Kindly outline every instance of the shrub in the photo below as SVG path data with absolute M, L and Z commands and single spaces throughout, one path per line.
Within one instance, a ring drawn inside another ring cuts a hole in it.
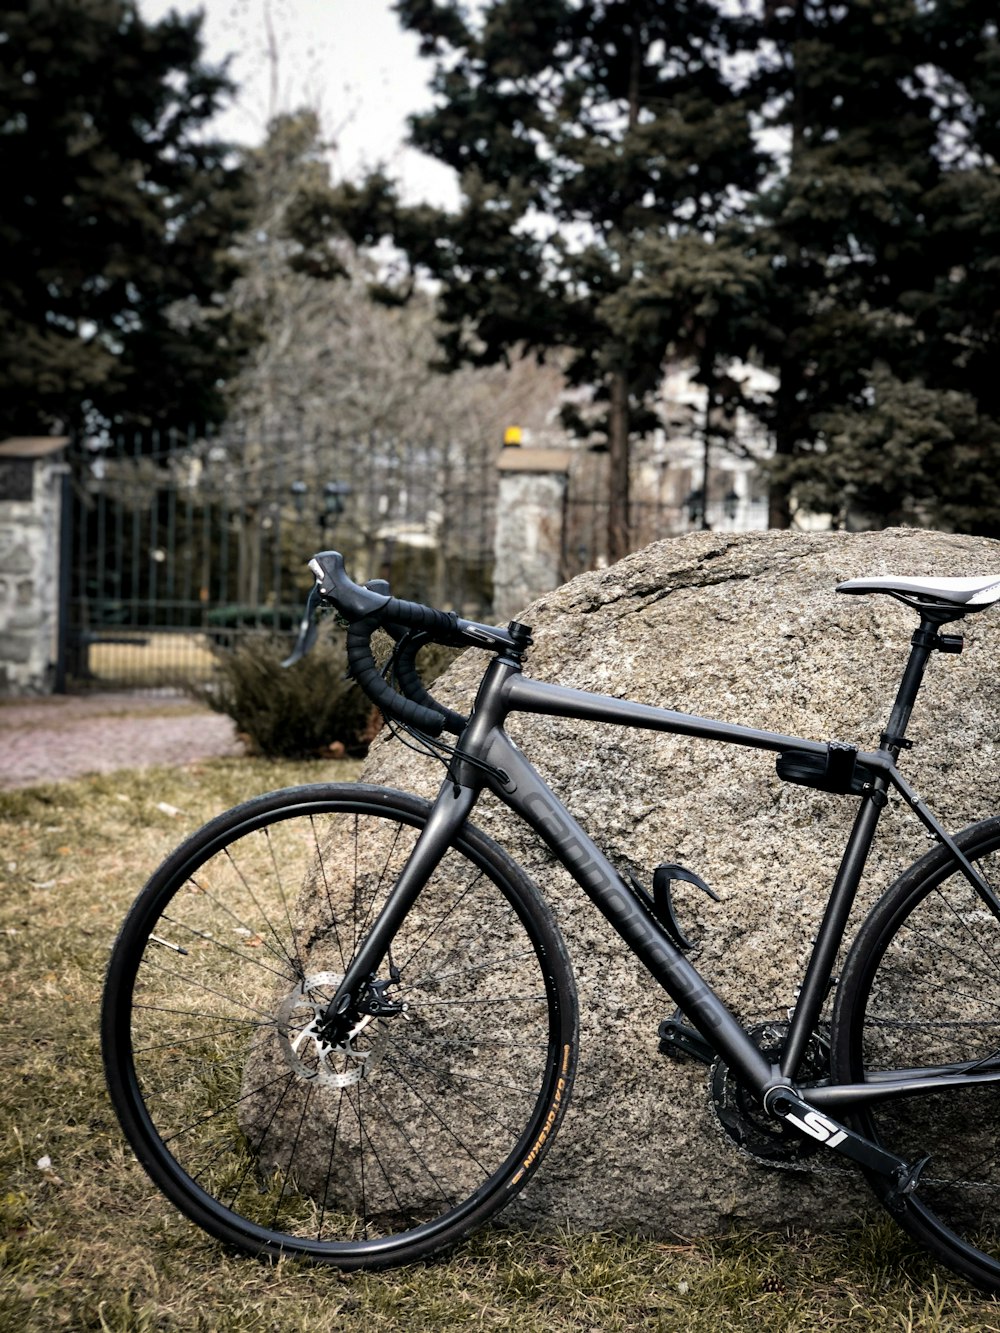
M 333 754 L 363 756 L 381 724 L 381 717 L 355 683 L 347 678 L 347 660 L 342 638 L 322 637 L 304 659 L 287 669 L 280 665 L 289 652 L 289 640 L 262 633 L 246 636 L 237 648 L 219 653 L 217 678 L 200 693 L 213 709 L 232 717 L 242 738 L 252 752 L 270 758 L 328 758 Z

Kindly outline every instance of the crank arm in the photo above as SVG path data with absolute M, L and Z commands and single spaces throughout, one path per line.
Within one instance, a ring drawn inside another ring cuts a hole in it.
M 710 1067 L 717 1056 L 716 1050 L 697 1030 L 683 1021 L 682 1011 L 678 1008 L 670 1018 L 662 1020 L 658 1029 L 659 1053 L 679 1059 L 690 1058 Z
M 894 1182 L 898 1195 L 909 1195 L 916 1187 L 921 1172 L 929 1160 L 926 1156 L 915 1163 L 911 1163 L 886 1150 L 811 1106 L 786 1088 L 778 1087 L 765 1095 L 764 1106 L 769 1114 L 790 1124 L 802 1134 Z

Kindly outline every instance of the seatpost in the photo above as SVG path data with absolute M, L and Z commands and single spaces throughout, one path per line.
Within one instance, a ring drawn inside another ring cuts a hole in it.
M 959 635 L 940 635 L 937 628 L 944 621 L 924 611 L 921 616 L 921 622 L 911 639 L 911 652 L 897 694 L 886 730 L 882 733 L 879 749 L 890 753 L 894 761 L 898 758 L 899 751 L 908 745 L 905 735 L 914 703 L 922 681 L 927 662 L 932 651 L 961 652 L 963 640 Z

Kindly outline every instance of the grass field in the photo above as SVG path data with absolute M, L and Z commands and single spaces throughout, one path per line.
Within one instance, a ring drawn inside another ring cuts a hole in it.
M 345 1276 L 290 1264 L 268 1267 L 229 1255 L 178 1215 L 153 1189 L 123 1143 L 104 1089 L 97 1036 L 98 1005 L 105 962 L 118 924 L 149 871 L 188 831 L 230 804 L 271 787 L 357 772 L 350 764 L 305 767 L 234 759 L 177 770 L 151 770 L 0 794 L 0 971 L 2 991 L 0 1154 L 0 1329 L 29 1333 L 66 1329 L 150 1333 L 154 1330 L 389 1330 L 496 1329 L 584 1333 L 634 1329 L 734 1331 L 857 1329 L 1000 1331 L 1000 1304 L 981 1299 L 915 1254 L 889 1223 L 879 1220 L 847 1236 L 746 1234 L 669 1243 L 602 1235 L 531 1235 L 497 1229 L 478 1236 L 447 1261 L 390 1274 Z

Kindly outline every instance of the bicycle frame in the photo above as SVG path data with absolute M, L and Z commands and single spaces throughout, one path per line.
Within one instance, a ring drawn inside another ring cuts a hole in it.
M 770 751 L 817 757 L 827 754 L 827 743 L 715 720 L 523 677 L 520 662 L 508 654 L 495 657 L 486 668 L 471 717 L 426 825 L 383 910 L 349 966 L 330 1009 L 378 969 L 400 923 L 486 787 L 534 830 L 691 1023 L 773 1114 L 789 1116 L 800 1129 L 839 1151 L 912 1187 L 919 1171 L 820 1113 L 952 1085 L 1000 1082 L 1000 1070 L 970 1073 L 957 1066 L 888 1072 L 861 1084 L 796 1086 L 795 1076 L 830 989 L 834 966 L 889 788 L 895 789 L 932 835 L 949 848 L 957 864 L 999 920 L 1000 901 L 896 768 L 895 761 L 934 640 L 935 622 L 924 620 L 916 634 L 888 727 L 878 750 L 858 752 L 857 759 L 872 773 L 846 845 L 797 998 L 781 1063 L 774 1066 L 764 1057 L 723 1002 L 673 942 L 649 907 L 625 881 L 503 730 L 508 715 L 519 712 L 634 727 Z

